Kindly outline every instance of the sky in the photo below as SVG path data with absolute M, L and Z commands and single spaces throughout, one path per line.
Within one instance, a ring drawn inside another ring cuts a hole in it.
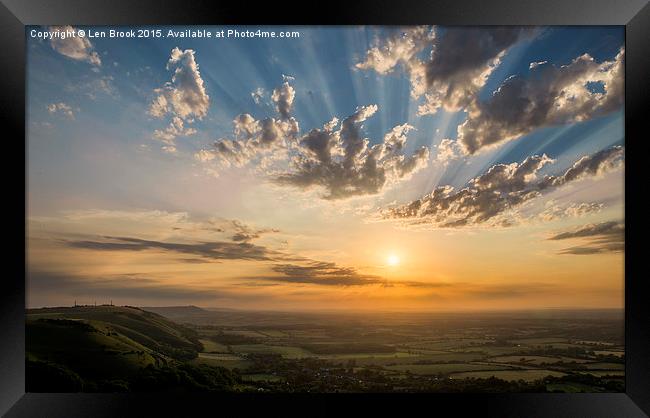
M 368 26 L 288 27 L 159 27 L 163 36 L 156 38 L 31 37 L 30 32 L 55 33 L 84 29 L 87 33 L 109 31 L 109 27 L 27 27 L 27 304 L 31 307 L 102 303 L 143 306 L 194 305 L 204 307 L 275 310 L 452 311 L 564 308 L 622 308 L 624 299 L 624 27 L 382 27 Z M 229 29 L 297 32 L 297 36 L 280 38 L 183 38 L 167 34 L 188 29 L 216 32 Z

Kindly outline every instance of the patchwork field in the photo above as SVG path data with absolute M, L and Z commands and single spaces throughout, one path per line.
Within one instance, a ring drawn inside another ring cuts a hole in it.
M 389 379 L 399 379 L 400 384 L 409 379 L 451 378 L 455 381 L 468 378 L 477 379 L 497 378 L 506 381 L 537 382 L 548 378 L 565 379 L 549 385 L 549 390 L 571 392 L 607 390 L 599 386 L 571 380 L 571 376 L 591 376 L 595 379 L 605 376 L 621 375 L 624 369 L 622 335 L 616 327 L 617 321 L 611 320 L 610 337 L 603 338 L 602 323 L 590 317 L 582 319 L 568 318 L 525 318 L 510 322 L 509 318 L 497 317 L 471 321 L 471 326 L 466 326 L 466 318 L 454 318 L 439 323 L 435 317 L 383 317 L 370 321 L 357 317 L 354 321 L 330 316 L 296 316 L 267 313 L 240 313 L 209 312 L 197 322 L 196 329 L 205 348 L 197 361 L 241 370 L 250 381 L 275 383 L 291 375 L 288 369 L 310 370 L 318 379 L 324 379 L 335 370 L 342 370 L 331 379 L 345 379 L 344 369 L 359 375 L 382 375 Z M 224 316 L 235 318 L 232 323 L 223 326 Z M 592 328 L 600 338 L 589 338 Z M 211 324 L 209 316 L 215 317 Z

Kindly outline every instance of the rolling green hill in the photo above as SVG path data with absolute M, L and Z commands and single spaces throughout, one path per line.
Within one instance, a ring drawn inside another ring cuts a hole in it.
M 136 342 L 134 349 L 141 350 L 141 346 L 145 347 L 152 353 L 164 361 L 166 357 L 181 360 L 196 358 L 197 351 L 201 351 L 202 347 L 194 331 L 179 325 L 157 314 L 133 307 L 122 307 L 110 306 L 88 307 L 78 307 L 47 308 L 27 310 L 27 331 L 28 335 L 30 327 L 40 322 L 42 328 L 45 324 L 56 325 L 56 320 L 63 319 L 81 321 L 102 331 L 106 337 L 118 340 L 124 344 L 131 345 Z M 40 320 L 54 320 L 52 321 L 39 321 Z M 60 328 L 62 323 L 57 323 Z
M 216 373 L 218 383 L 222 384 L 219 370 L 192 370 L 184 362 L 195 358 L 202 347 L 194 332 L 159 315 L 138 308 L 109 306 L 89 307 L 73 307 L 32 309 L 27 311 L 26 326 L 26 351 L 28 390 L 37 391 L 68 391 L 85 390 L 89 387 L 96 388 L 99 381 L 99 390 L 124 390 L 128 381 L 143 386 L 167 380 L 178 383 L 185 379 L 188 387 L 202 385 L 208 388 L 214 386 L 214 377 L 208 377 Z

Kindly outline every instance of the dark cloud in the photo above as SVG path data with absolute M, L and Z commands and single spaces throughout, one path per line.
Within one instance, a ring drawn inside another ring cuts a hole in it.
M 471 180 L 465 188 L 457 191 L 451 186 L 441 186 L 422 198 L 400 206 L 381 211 L 380 216 L 385 219 L 399 219 L 411 224 L 426 224 L 433 227 L 454 228 L 479 225 L 488 223 L 494 225 L 509 226 L 513 218 L 506 215 L 524 203 L 575 180 L 598 175 L 616 168 L 622 164 L 623 148 L 618 145 L 581 158 L 561 175 L 538 178 L 538 170 L 554 161 L 545 155 L 528 157 L 522 163 L 502 164 L 493 165 L 486 173 Z
M 419 114 L 435 113 L 441 106 L 449 111 L 457 111 L 465 108 L 476 99 L 477 94 L 484 85 L 495 67 L 500 63 L 501 58 L 509 48 L 523 38 L 531 35 L 536 29 L 526 27 L 450 27 L 435 41 L 429 60 L 424 63 L 424 75 L 426 88 L 424 105 L 420 106 Z
M 558 254 L 586 255 L 611 252 L 623 252 L 625 247 L 625 242 L 624 238 L 625 232 L 625 226 L 623 222 L 613 221 L 585 225 L 573 230 L 558 233 L 547 239 L 556 241 L 561 240 L 581 239 L 586 244 L 563 249 Z
M 355 65 L 361 69 L 372 69 L 381 74 L 391 73 L 396 66 L 402 66 L 409 74 L 411 81 L 411 94 L 415 99 L 424 97 L 424 103 L 419 106 L 417 114 L 432 114 L 443 108 L 448 111 L 467 110 L 469 119 L 458 127 L 458 145 L 465 154 L 474 154 L 480 150 L 518 138 L 542 127 L 584 121 L 620 108 L 623 102 L 624 48 L 614 59 L 598 63 L 588 54 L 581 55 L 568 64 L 557 67 L 544 61 L 531 63 L 528 74 L 524 76 L 511 76 L 486 100 L 479 100 L 478 95 L 495 68 L 499 66 L 502 58 L 512 46 L 523 39 L 533 36 L 538 30 L 531 27 L 455 27 L 444 28 L 415 27 L 402 30 L 368 51 L 365 61 Z M 430 57 L 425 60 L 420 59 L 421 52 L 430 50 Z M 602 86 L 602 90 L 592 88 L 595 84 Z
M 381 44 L 370 49 L 364 61 L 355 66 L 361 69 L 372 69 L 381 74 L 390 73 L 397 65 L 402 65 L 410 75 L 412 97 L 418 98 L 424 95 L 424 104 L 419 107 L 419 114 L 427 114 L 434 113 L 442 107 L 449 111 L 457 111 L 468 106 L 472 102 L 508 49 L 522 39 L 532 34 L 537 30 L 529 27 L 447 27 L 443 29 L 423 26 L 401 30 L 393 36 L 389 37 Z M 418 57 L 422 51 L 430 51 L 428 59 L 422 60 Z
M 385 135 L 383 142 L 369 147 L 369 140 L 361 135 L 361 124 L 377 111 L 377 105 L 359 107 L 356 112 L 343 120 L 337 130 L 338 120 L 334 119 L 321 129 L 314 129 L 300 139 L 299 152 L 292 160 L 293 170 L 276 176 L 275 181 L 280 184 L 306 189 L 313 187 L 319 187 L 325 190 L 324 199 L 338 199 L 379 193 L 387 183 L 394 182 L 409 176 L 428 164 L 429 150 L 424 146 L 408 157 L 402 153 L 408 132 L 413 129 L 409 124 L 398 125 Z
M 293 102 L 295 97 L 295 90 L 286 80 L 281 87 L 274 89 L 271 98 L 276 105 L 276 109 L 283 119 L 289 119 L 291 111 L 293 106 Z
M 620 52 L 612 61 L 597 62 L 587 54 L 577 57 L 570 64 L 558 67 L 548 64 L 534 66 L 528 77 L 514 76 L 509 78 L 485 101 L 473 101 L 468 108 L 469 118 L 458 127 L 458 142 L 467 154 L 473 154 L 482 149 L 518 138 L 542 127 L 584 121 L 620 108 L 623 102 L 624 60 L 624 48 Z M 588 87 L 593 83 L 602 83 L 605 92 L 600 92 Z
M 366 275 L 358 273 L 356 269 L 348 267 L 341 267 L 334 263 L 328 262 L 311 261 L 303 265 L 291 264 L 277 264 L 272 266 L 272 270 L 277 273 L 281 273 L 283 276 L 277 276 L 262 278 L 266 280 L 293 283 L 303 283 L 333 286 L 346 286 L 359 285 L 382 284 L 386 281 L 375 275 Z
M 617 237 L 623 235 L 624 231 L 624 223 L 613 221 L 586 225 L 572 231 L 563 232 L 550 237 L 549 240 L 561 240 L 573 238 L 598 237 Z
M 96 240 L 63 241 L 66 245 L 75 248 L 110 251 L 125 251 L 161 250 L 185 254 L 190 254 L 214 260 L 271 260 L 277 253 L 264 247 L 251 244 L 247 242 L 210 242 L 188 243 L 177 243 L 165 242 L 126 237 L 102 237 L 102 241 Z
M 255 229 L 236 220 L 231 221 L 231 222 L 235 232 L 231 239 L 236 242 L 248 242 L 254 239 L 260 238 L 263 234 L 272 233 L 276 233 L 280 231 L 277 229 Z

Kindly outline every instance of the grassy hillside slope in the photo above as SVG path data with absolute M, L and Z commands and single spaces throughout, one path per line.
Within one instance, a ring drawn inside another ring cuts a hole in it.
M 227 371 L 216 368 L 198 368 L 187 365 L 186 361 L 197 357 L 197 352 L 202 350 L 202 345 L 193 331 L 156 314 L 132 307 L 99 306 L 95 307 L 68 307 L 33 309 L 27 311 L 26 332 L 27 390 L 36 392 L 81 391 L 167 390 L 187 389 L 198 390 L 213 390 L 231 387 L 234 381 Z

